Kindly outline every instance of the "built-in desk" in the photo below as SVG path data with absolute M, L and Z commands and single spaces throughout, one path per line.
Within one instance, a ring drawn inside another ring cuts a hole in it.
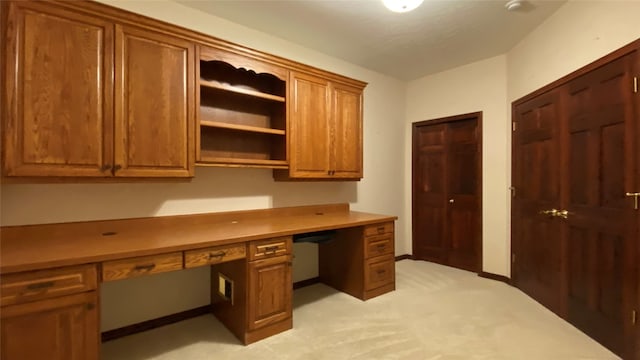
M 0 228 L 1 320 L 1 356 L 3 360 L 22 359 L 94 359 L 99 358 L 99 283 L 200 266 L 210 266 L 212 274 L 211 293 L 212 311 L 245 345 L 292 328 L 291 275 L 292 237 L 299 234 L 336 229 L 331 241 L 319 244 L 319 278 L 326 284 L 364 300 L 395 290 L 394 249 L 394 217 L 350 211 L 348 204 L 336 204 L 163 217 L 4 227 Z

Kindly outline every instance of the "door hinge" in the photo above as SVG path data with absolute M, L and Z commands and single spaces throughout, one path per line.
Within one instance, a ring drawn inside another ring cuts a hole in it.
M 635 77 L 633 79 L 633 87 L 634 93 L 638 93 L 638 79 L 639 78 Z
M 514 254 L 512 254 L 511 261 L 513 263 L 517 262 L 516 261 L 516 255 Z
M 516 187 L 512 186 L 510 186 L 509 189 L 511 192 L 511 196 L 514 198 L 516 195 Z
M 512 131 L 516 131 L 517 127 L 517 123 L 516 122 L 512 122 Z
M 634 326 L 637 322 L 637 314 L 636 310 L 633 310 L 632 313 L 632 323 Z

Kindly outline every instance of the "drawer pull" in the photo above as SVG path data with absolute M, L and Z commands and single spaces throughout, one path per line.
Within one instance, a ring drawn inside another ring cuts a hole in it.
M 379 269 L 375 272 L 380 275 L 381 275 L 385 273 L 386 271 L 387 270 Z
M 135 271 L 150 271 L 154 269 L 156 265 L 155 263 L 151 263 L 153 264 L 137 265 L 134 268 Z
M 31 284 L 30 283 L 27 287 L 28 290 L 40 290 L 48 288 L 53 287 L 55 283 L 54 281 L 44 281 L 46 282 L 42 282 Z
M 379 249 L 384 249 L 386 246 L 386 244 L 378 244 L 375 246 Z
M 384 226 L 381 226 L 377 227 L 377 230 L 379 234 L 381 234 L 385 232 L 385 228 Z
M 226 252 L 222 251 L 220 251 L 216 253 L 209 253 L 209 260 L 211 260 L 215 258 L 221 258 L 225 256 L 226 254 Z
M 279 246 L 275 245 L 277 246 L 269 246 L 265 247 L 265 253 L 270 253 L 268 254 L 275 253 L 279 248 Z

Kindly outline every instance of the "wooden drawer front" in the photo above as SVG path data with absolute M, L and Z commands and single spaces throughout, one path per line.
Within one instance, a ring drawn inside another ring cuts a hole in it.
M 389 233 L 393 233 L 394 231 L 394 223 L 392 222 L 388 222 L 386 223 L 382 223 L 365 226 L 364 231 L 365 238 L 366 237 L 378 235 Z
M 102 277 L 103 281 L 111 281 L 135 277 L 150 274 L 179 270 L 183 268 L 183 260 L 181 251 L 174 253 L 150 256 L 132 258 L 128 259 L 104 262 L 102 268 Z
M 394 243 L 392 234 L 386 234 L 384 235 L 368 237 L 365 244 L 365 258 L 369 258 L 386 254 L 394 254 Z
M 292 242 L 291 237 L 281 237 L 279 238 L 275 238 L 264 240 L 254 241 L 249 244 L 249 260 L 253 261 L 270 257 L 278 256 L 292 253 L 291 252 Z
M 1 304 L 2 306 L 27 302 L 64 295 L 89 291 L 97 288 L 97 273 L 95 265 L 86 265 L 82 266 L 70 267 L 49 270 L 37 271 L 5 275 L 1 277 Z
M 395 263 L 393 255 L 384 255 L 386 256 L 377 257 L 372 259 L 366 260 L 365 271 L 365 289 L 370 290 L 395 282 Z
M 185 268 L 190 268 L 207 265 L 221 263 L 234 260 L 241 259 L 246 257 L 246 247 L 244 243 L 243 244 L 223 247 L 213 247 L 202 249 L 187 251 L 185 253 Z

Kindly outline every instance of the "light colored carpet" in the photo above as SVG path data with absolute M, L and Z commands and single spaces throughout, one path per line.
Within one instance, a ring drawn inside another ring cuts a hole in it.
M 397 288 L 395 292 L 364 302 L 320 284 L 294 291 L 294 329 L 245 347 L 212 316 L 204 316 L 105 343 L 102 347 L 102 360 L 145 360 L 149 359 L 176 360 L 235 359 L 439 359 L 538 359 L 619 359 L 615 355 L 516 289 L 500 282 L 479 278 L 476 274 L 422 261 L 403 260 L 396 264 Z

